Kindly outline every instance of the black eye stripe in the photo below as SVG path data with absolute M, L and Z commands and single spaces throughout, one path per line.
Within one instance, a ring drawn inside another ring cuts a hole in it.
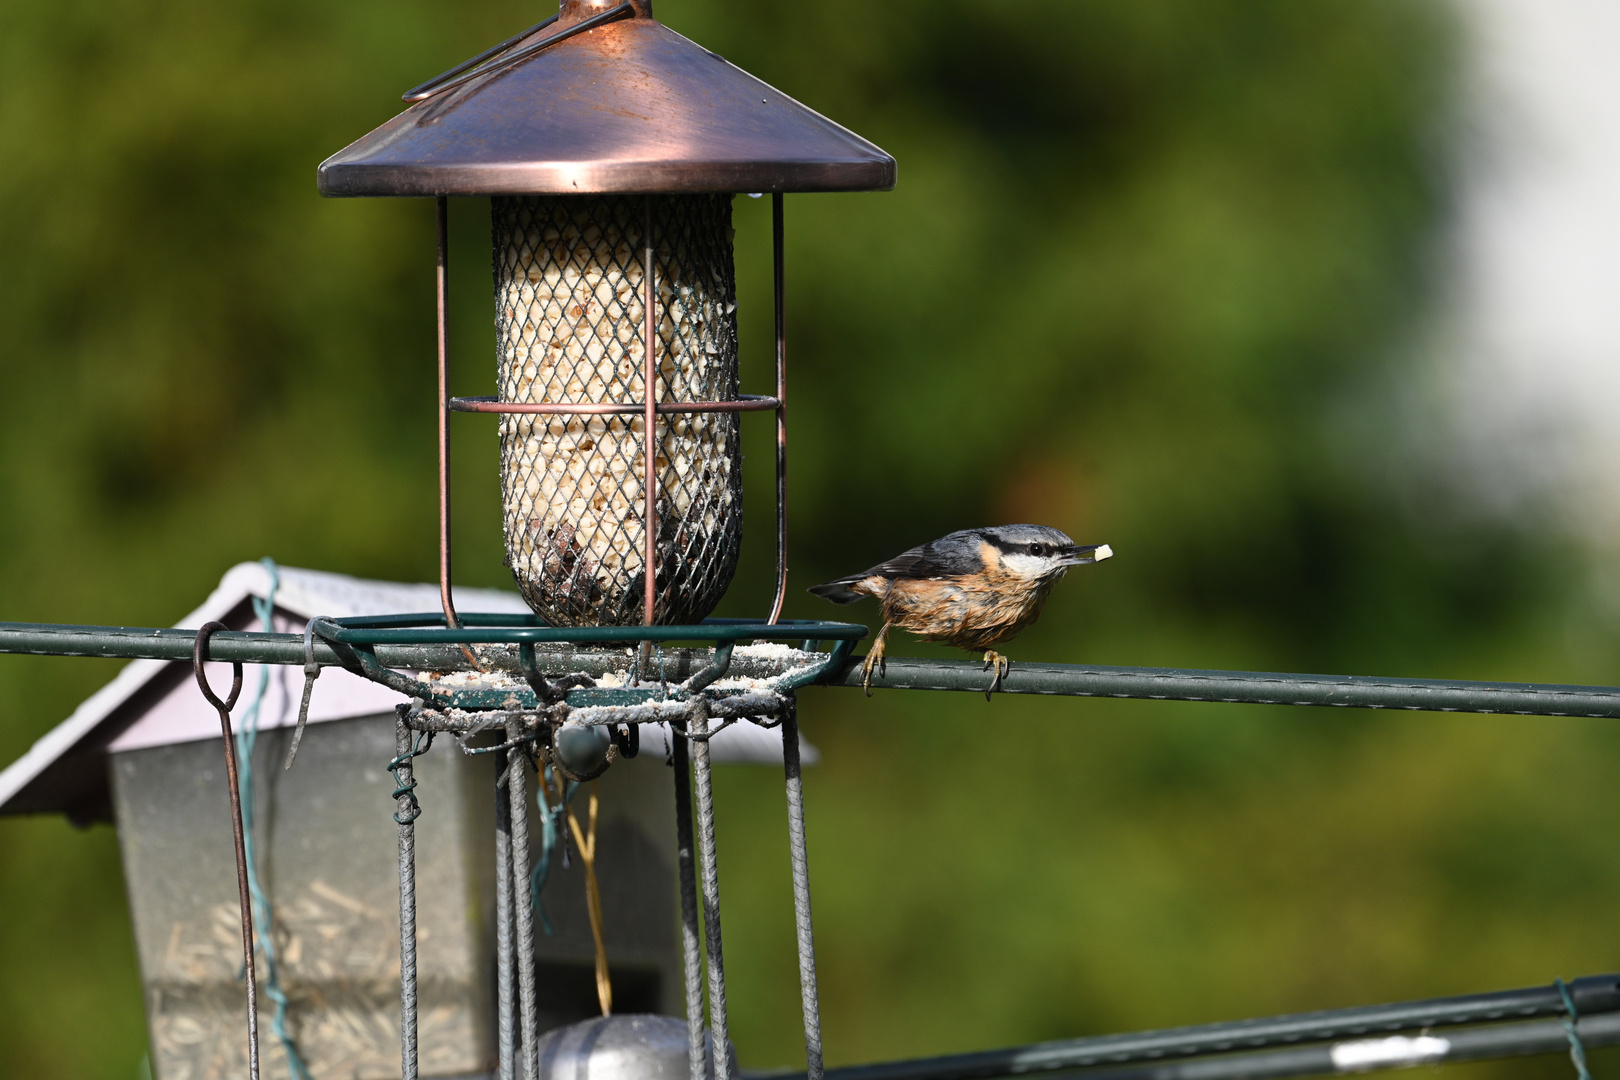
M 1041 555 L 1049 555 L 1058 550 L 1057 545 L 1044 542 L 1008 542 L 989 535 L 983 535 L 984 540 L 1006 555 L 1018 554 L 1023 555 L 1030 555 L 1032 545 L 1038 543 L 1042 549 Z

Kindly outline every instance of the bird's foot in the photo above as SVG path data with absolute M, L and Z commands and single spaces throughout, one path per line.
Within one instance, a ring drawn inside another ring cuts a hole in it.
M 995 673 L 990 684 L 985 693 L 988 702 L 993 692 L 999 688 L 1005 676 L 1010 669 L 1010 661 L 994 650 L 987 650 L 984 654 L 984 670 L 994 669 Z
M 866 696 L 871 697 L 870 686 L 873 672 L 875 668 L 881 676 L 886 675 L 886 644 L 884 637 L 880 635 L 874 642 L 863 663 L 863 686 Z

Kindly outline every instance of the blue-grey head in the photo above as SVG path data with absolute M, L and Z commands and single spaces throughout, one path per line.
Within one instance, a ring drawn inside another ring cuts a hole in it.
M 1066 534 L 1054 528 L 1030 524 L 1016 524 L 974 530 L 983 540 L 996 548 L 1000 554 L 1002 566 L 1009 572 L 1033 581 L 1054 581 L 1064 575 L 1070 567 L 1102 561 L 1112 556 L 1111 548 L 1106 544 L 1078 545 Z

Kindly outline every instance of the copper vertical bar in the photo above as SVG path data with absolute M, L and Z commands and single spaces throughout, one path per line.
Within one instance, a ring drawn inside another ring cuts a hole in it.
M 448 628 L 458 628 L 459 622 L 453 605 L 451 579 L 450 468 L 447 305 L 448 297 L 448 233 L 446 196 L 439 196 L 436 201 L 437 245 L 437 279 L 436 283 L 438 386 L 439 513 L 439 578 L 442 607 Z
M 787 449 L 786 416 L 786 362 L 784 256 L 784 195 L 777 191 L 772 197 L 773 217 L 773 279 L 776 359 L 776 545 L 776 591 L 768 622 L 774 624 L 779 621 L 785 600 L 787 581 L 786 455 Z
M 653 195 L 648 195 L 645 202 L 644 253 L 644 535 L 645 542 L 644 569 L 645 588 L 644 599 L 644 625 L 654 624 L 656 590 L 656 550 L 657 536 L 656 503 L 657 493 L 655 424 L 657 399 L 655 250 L 653 235 Z

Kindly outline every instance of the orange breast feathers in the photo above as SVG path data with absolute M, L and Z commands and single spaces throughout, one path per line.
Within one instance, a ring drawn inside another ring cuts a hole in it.
M 917 579 L 869 577 L 851 588 L 880 598 L 885 619 L 925 639 L 973 650 L 986 649 L 1012 638 L 1037 619 L 1053 584 L 1009 572 L 995 546 L 985 542 L 981 547 L 982 570 L 948 578 Z

